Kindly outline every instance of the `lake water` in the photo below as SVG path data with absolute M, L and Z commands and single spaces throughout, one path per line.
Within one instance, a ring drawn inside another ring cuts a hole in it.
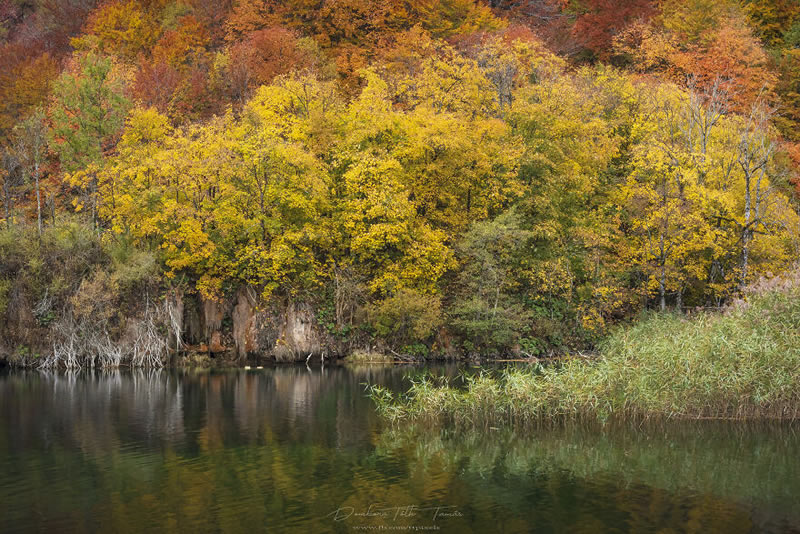
M 593 429 L 578 426 L 522 431 L 488 428 L 469 432 L 441 431 L 414 425 L 392 427 L 382 422 L 363 392 L 365 381 L 403 389 L 407 367 L 364 366 L 315 368 L 295 367 L 204 372 L 152 371 L 77 373 L 0 372 L 0 532 L 312 532 L 576 532 L 699 533 L 800 532 L 800 434 L 791 426 L 748 426 L 733 424 L 671 424 L 667 426 Z

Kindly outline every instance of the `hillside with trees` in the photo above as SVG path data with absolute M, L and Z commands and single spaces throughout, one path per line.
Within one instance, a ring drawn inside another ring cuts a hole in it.
M 0 324 L 0 357 L 21 365 L 160 365 L 178 351 L 242 358 L 258 354 L 282 361 L 364 352 L 392 354 L 394 358 L 525 357 L 592 349 L 617 324 L 633 321 L 645 311 L 717 309 L 740 297 L 744 288 L 761 278 L 792 272 L 800 255 L 800 5 L 792 0 L 180 0 L 0 0 Z

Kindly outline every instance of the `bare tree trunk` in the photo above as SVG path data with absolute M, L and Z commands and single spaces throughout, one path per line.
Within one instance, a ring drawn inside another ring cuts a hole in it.
M 662 228 L 661 234 L 659 237 L 660 261 L 659 291 L 660 293 L 660 309 L 663 313 L 666 308 L 666 301 L 665 297 L 666 291 L 666 262 L 667 260 L 665 248 L 665 234 L 667 225 L 665 224 Z M 666 203 L 666 198 L 664 198 L 664 202 Z
M 90 189 L 92 208 L 92 213 L 91 213 L 93 227 L 96 233 L 99 229 L 98 218 L 98 204 L 97 199 L 98 191 L 98 187 L 96 174 L 94 174 L 91 183 Z
M 13 225 L 14 213 L 14 197 L 13 192 L 11 187 L 9 185 L 8 191 L 7 202 L 8 212 L 8 216 L 7 220 L 9 229 Z
M 749 250 L 750 236 L 749 238 L 750 230 L 745 230 L 742 240 L 742 256 L 741 263 L 740 284 L 739 286 L 741 290 L 745 287 L 747 279 L 749 263 Z
M 42 233 L 42 223 L 41 200 L 40 192 L 39 171 L 38 161 L 34 168 L 35 184 L 36 188 L 37 210 L 37 220 L 38 234 L 41 239 Z
M 10 229 L 11 227 L 11 218 L 10 197 L 8 177 L 4 183 L 4 194 L 5 198 L 4 205 L 5 219 L 7 228 Z
M 769 136 L 769 121 L 772 116 L 772 110 L 768 110 L 760 103 L 756 103 L 751 111 L 748 123 L 742 132 L 739 145 L 738 162 L 742 171 L 744 180 L 744 210 L 741 231 L 741 256 L 739 290 L 746 285 L 749 267 L 749 247 L 754 238 L 757 226 L 764 223 L 764 214 L 762 209 L 769 191 L 762 190 L 762 182 L 768 170 L 768 166 L 776 150 L 776 145 Z
M 750 184 L 751 178 L 749 169 L 745 169 L 745 204 L 744 211 L 743 230 L 741 238 L 742 242 L 740 282 L 740 289 L 743 288 L 746 282 L 749 257 L 750 228 L 751 210 L 751 199 Z

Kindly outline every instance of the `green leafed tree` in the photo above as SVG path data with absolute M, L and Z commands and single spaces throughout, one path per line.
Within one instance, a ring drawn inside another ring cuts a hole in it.
M 106 151 L 112 148 L 122 128 L 131 103 L 125 95 L 122 77 L 116 72 L 110 59 L 90 52 L 76 58 L 74 67 L 64 72 L 54 84 L 52 102 L 49 112 L 52 123 L 51 146 L 59 157 L 63 169 L 70 174 L 70 183 L 81 188 L 84 198 L 76 207 L 82 207 L 84 202 L 89 202 L 92 220 L 97 222 L 97 171 Z
M 47 154 L 48 136 L 49 131 L 46 122 L 46 117 L 43 111 L 38 110 L 17 126 L 15 134 L 17 142 L 18 152 L 22 161 L 34 183 L 37 206 L 37 223 L 38 233 L 41 238 L 42 232 L 42 204 L 40 183 L 41 167 L 45 162 Z

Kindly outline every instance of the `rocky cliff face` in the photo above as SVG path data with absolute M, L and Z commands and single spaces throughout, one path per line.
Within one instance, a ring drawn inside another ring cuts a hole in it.
M 293 361 L 305 359 L 309 354 L 314 355 L 325 353 L 325 338 L 322 334 L 316 322 L 313 310 L 307 303 L 300 303 L 292 301 L 286 307 L 285 313 L 281 315 L 278 329 L 279 335 L 272 352 L 278 361 Z
M 235 299 L 235 304 L 232 311 L 232 335 L 237 356 L 242 357 L 259 352 L 259 321 L 257 303 L 257 296 L 253 290 L 242 287 L 237 293 Z
M 189 349 L 239 359 L 254 356 L 285 362 L 305 360 L 309 355 L 332 354 L 338 352 L 333 341 L 317 323 L 313 307 L 305 302 L 290 300 L 279 302 L 263 303 L 251 288 L 242 287 L 231 298 L 221 301 L 208 300 L 201 297 L 184 298 L 183 335 Z

